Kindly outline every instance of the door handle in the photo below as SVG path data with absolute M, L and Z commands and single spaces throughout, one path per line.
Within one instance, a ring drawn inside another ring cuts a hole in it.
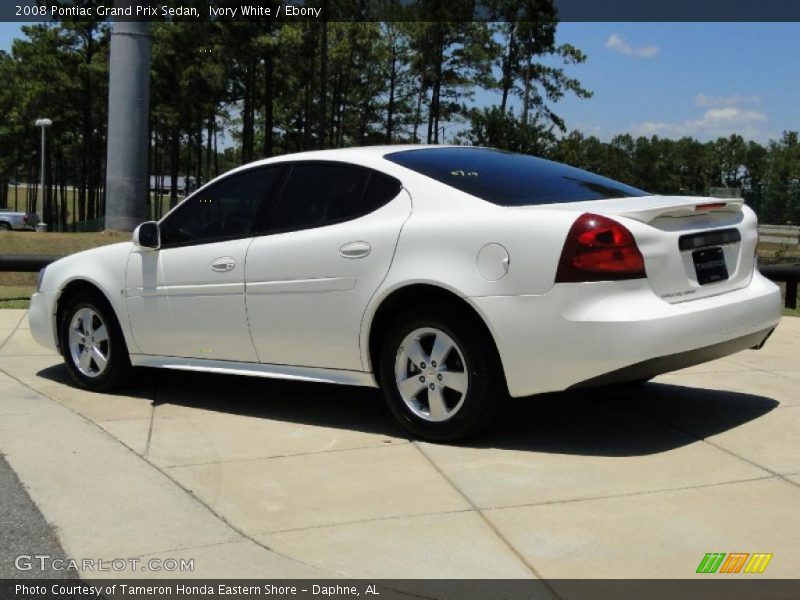
M 216 272 L 228 272 L 233 270 L 236 265 L 236 260 L 232 257 L 221 257 L 214 260 L 211 265 L 211 269 Z
M 360 241 L 350 242 L 343 245 L 339 248 L 339 254 L 344 258 L 362 258 L 367 256 L 371 251 L 371 247 L 368 242 Z

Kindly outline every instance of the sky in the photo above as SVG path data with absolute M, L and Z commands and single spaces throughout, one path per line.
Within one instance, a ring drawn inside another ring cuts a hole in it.
M 705 140 L 736 133 L 761 142 L 780 137 L 782 130 L 800 130 L 800 23 L 560 23 L 557 35 L 559 43 L 571 43 L 588 55 L 587 62 L 569 68 L 568 72 L 595 93 L 589 100 L 567 97 L 555 106 L 556 113 L 565 118 L 569 129 L 578 129 L 606 140 L 619 133 L 673 137 L 689 135 Z
M 800 130 L 800 23 L 560 23 L 557 35 L 558 43 L 571 43 L 589 56 L 584 64 L 567 66 L 567 73 L 595 93 L 589 100 L 567 96 L 554 106 L 555 112 L 566 120 L 567 127 L 608 140 L 618 133 L 678 138 L 687 135 L 706 140 L 735 133 L 760 142 L 778 138 L 784 130 Z M 20 24 L 2 22 L 0 26 L 0 49 L 9 50 L 13 38 L 19 36 Z M 498 103 L 498 96 L 491 92 L 479 92 L 474 99 L 477 104 Z

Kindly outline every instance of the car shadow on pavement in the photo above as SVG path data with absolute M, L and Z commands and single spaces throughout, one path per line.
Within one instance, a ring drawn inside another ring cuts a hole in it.
M 476 442 L 475 446 L 554 453 L 602 456 L 633 456 L 653 454 L 675 449 L 740 426 L 760 417 L 780 405 L 775 399 L 746 393 L 658 383 L 648 383 L 637 387 L 589 389 L 511 400 L 507 419 L 501 419 L 495 427 Z
M 140 398 L 149 403 L 188 408 L 186 416 L 191 416 L 191 409 L 196 409 L 198 415 L 205 411 L 292 423 L 344 429 L 390 436 L 404 437 L 383 413 L 380 394 L 376 389 L 368 388 L 263 378 L 136 367 L 129 383 L 124 387 L 106 394 Z M 37 376 L 65 385 L 73 385 L 65 366 L 60 364 L 40 370 Z
M 122 387 L 108 393 L 114 396 L 124 396 L 141 399 L 144 402 L 152 402 L 155 394 L 154 381 L 151 379 L 144 379 L 134 376 L 129 383 Z M 76 387 L 63 363 L 59 363 L 40 370 L 36 373 L 37 376 L 52 382 L 71 387 Z
M 508 400 L 502 404 L 499 417 L 489 429 L 455 445 L 469 447 L 594 456 L 639 456 L 669 451 L 743 425 L 764 415 L 778 406 L 777 400 L 752 394 L 659 383 L 648 383 L 638 387 L 590 389 Z M 143 368 L 136 368 L 131 384 L 117 394 L 138 397 L 150 403 L 155 387 L 155 404 L 179 406 L 189 410 L 206 411 L 305 425 L 344 429 L 389 436 L 406 437 L 392 423 L 386 413 L 380 391 L 369 388 Z M 59 365 L 40 370 L 39 376 L 59 383 L 70 384 L 65 367 Z

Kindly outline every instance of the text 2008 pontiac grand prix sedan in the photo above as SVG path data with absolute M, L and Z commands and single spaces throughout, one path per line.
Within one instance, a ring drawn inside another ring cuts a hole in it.
M 517 397 L 584 386 L 645 381 L 655 375 L 762 345 L 780 319 L 780 291 L 756 270 L 757 217 L 738 199 L 657 196 L 587 172 L 537 158 L 482 148 L 396 146 L 345 149 L 281 156 L 240 167 L 203 186 L 158 222 L 140 224 L 132 241 L 82 252 L 53 263 L 43 272 L 30 309 L 31 332 L 41 344 L 60 351 L 76 384 L 91 390 L 107 390 L 121 382 L 132 365 L 381 387 L 392 414 L 401 427 L 418 437 L 442 440 L 462 437 L 484 424 L 505 394 Z

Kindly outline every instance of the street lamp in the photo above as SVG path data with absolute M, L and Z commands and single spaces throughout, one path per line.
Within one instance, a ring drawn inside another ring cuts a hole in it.
M 45 128 L 52 125 L 52 120 L 45 118 L 40 118 L 35 121 L 34 125 L 41 128 L 41 194 L 37 201 L 37 212 L 40 219 L 36 226 L 36 231 L 47 231 L 47 226 L 44 220 L 44 197 L 46 192 L 45 183 Z

